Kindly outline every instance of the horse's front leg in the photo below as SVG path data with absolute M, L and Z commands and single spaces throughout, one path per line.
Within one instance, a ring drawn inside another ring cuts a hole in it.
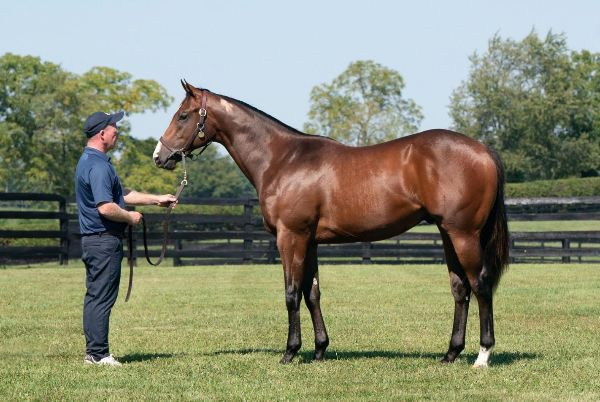
M 299 235 L 285 231 L 278 231 L 277 241 L 283 266 L 285 287 L 285 297 L 288 314 L 288 336 L 286 350 L 284 355 L 280 362 L 281 364 L 290 363 L 302 345 L 301 335 L 300 310 L 299 310 L 302 297 L 302 283 L 304 275 L 304 265 L 308 241 L 308 237 Z
M 307 308 L 310 312 L 314 330 L 315 340 L 315 352 L 312 360 L 319 361 L 323 359 L 326 349 L 329 344 L 329 339 L 324 322 L 320 306 L 320 292 L 317 253 L 317 244 L 311 244 L 308 248 L 305 263 L 305 273 L 303 283 L 303 292 Z

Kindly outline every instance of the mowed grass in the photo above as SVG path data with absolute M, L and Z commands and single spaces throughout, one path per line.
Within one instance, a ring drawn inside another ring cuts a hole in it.
M 0 269 L 0 400 L 157 400 L 537 400 L 600 400 L 600 266 L 588 264 L 556 265 L 512 265 L 502 280 L 495 297 L 496 347 L 488 369 L 472 369 L 479 346 L 478 306 L 474 300 L 471 306 L 466 349 L 454 365 L 441 365 L 439 361 L 447 349 L 451 330 L 453 306 L 445 266 L 321 266 L 322 307 L 331 342 L 324 362 L 310 364 L 314 345 L 311 321 L 305 306 L 302 311 L 303 347 L 291 365 L 279 365 L 287 337 L 287 313 L 285 307 L 281 266 L 155 267 L 142 266 L 135 271 L 132 299 L 124 303 L 128 275 L 124 265 L 121 293 L 113 311 L 111 323 L 111 352 L 125 364 L 118 368 L 85 365 L 81 313 L 84 290 L 84 268 L 76 261 L 65 267 L 51 265 L 28 268 Z

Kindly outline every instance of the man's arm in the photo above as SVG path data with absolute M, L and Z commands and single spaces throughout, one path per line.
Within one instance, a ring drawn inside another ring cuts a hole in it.
M 177 201 L 174 195 L 168 194 L 158 195 L 143 193 L 132 190 L 124 189 L 124 200 L 127 205 L 139 206 L 142 205 L 155 205 L 163 207 L 168 207 L 172 203 Z
M 117 222 L 123 222 L 132 225 L 136 225 L 140 222 L 142 217 L 141 213 L 134 211 L 128 211 L 122 208 L 117 204 L 113 202 L 105 202 L 98 205 L 98 210 L 101 215 L 107 219 Z

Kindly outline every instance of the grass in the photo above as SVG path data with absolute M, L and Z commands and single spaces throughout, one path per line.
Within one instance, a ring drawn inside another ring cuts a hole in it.
M 9 400 L 431 400 L 600 400 L 600 307 L 598 296 L 600 285 L 600 266 L 588 264 L 556 265 L 513 265 L 503 279 L 495 296 L 496 344 L 489 369 L 470 368 L 477 355 L 479 334 L 476 302 L 471 305 L 466 349 L 454 365 L 444 366 L 438 364 L 449 342 L 453 306 L 444 265 L 417 266 L 321 266 L 322 306 L 331 341 L 325 361 L 309 365 L 313 350 L 312 327 L 305 306 L 302 311 L 304 347 L 291 365 L 279 365 L 287 335 L 287 314 L 285 310 L 282 275 L 280 266 L 140 267 L 135 274 L 132 298 L 124 304 L 127 274 L 124 268 L 120 295 L 111 318 L 111 352 L 125 364 L 119 368 L 83 365 L 84 341 L 81 325 L 84 274 L 82 265 L 72 262 L 67 268 L 54 265 L 0 269 L 0 400 Z

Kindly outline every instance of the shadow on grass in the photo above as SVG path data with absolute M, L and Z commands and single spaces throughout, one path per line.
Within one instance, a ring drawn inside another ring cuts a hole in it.
M 431 359 L 441 361 L 443 354 L 431 353 L 412 353 L 388 351 L 327 351 L 323 360 L 344 360 L 367 359 L 379 358 L 388 359 Z M 492 365 L 510 365 L 516 362 L 524 360 L 534 360 L 542 357 L 536 353 L 504 352 L 499 352 L 491 354 L 490 361 Z M 237 350 L 223 350 L 205 354 L 213 356 L 229 354 L 250 354 L 259 353 L 272 354 L 279 357 L 283 356 L 284 350 L 266 349 L 241 349 Z M 312 363 L 313 351 L 308 350 L 299 352 L 296 357 L 299 363 Z M 476 361 L 477 353 L 464 353 L 458 357 L 464 359 L 471 365 Z
M 119 360 L 124 363 L 141 362 L 154 360 L 159 359 L 178 357 L 182 356 L 182 354 L 157 353 L 156 353 L 154 354 L 131 354 L 122 356 Z
M 383 359 L 429 359 L 441 361 L 443 354 L 431 353 L 419 353 L 415 352 L 411 353 L 388 351 L 327 351 L 324 360 L 349 360 L 382 358 Z M 534 360 L 542 357 L 536 353 L 506 352 L 492 353 L 490 361 L 493 366 L 501 366 L 510 365 L 516 362 L 524 360 Z M 238 349 L 236 350 L 223 350 L 207 353 L 201 353 L 201 355 L 208 356 L 231 355 L 264 354 L 272 355 L 278 358 L 283 356 L 284 351 L 277 349 Z M 150 361 L 158 359 L 176 358 L 185 355 L 181 353 L 173 354 L 163 353 L 149 354 L 132 354 L 123 356 L 120 360 L 125 363 Z M 296 363 L 303 364 L 312 363 L 313 351 L 307 350 L 298 353 L 295 359 Z M 458 357 L 464 359 L 471 365 L 476 361 L 477 353 L 464 353 Z

